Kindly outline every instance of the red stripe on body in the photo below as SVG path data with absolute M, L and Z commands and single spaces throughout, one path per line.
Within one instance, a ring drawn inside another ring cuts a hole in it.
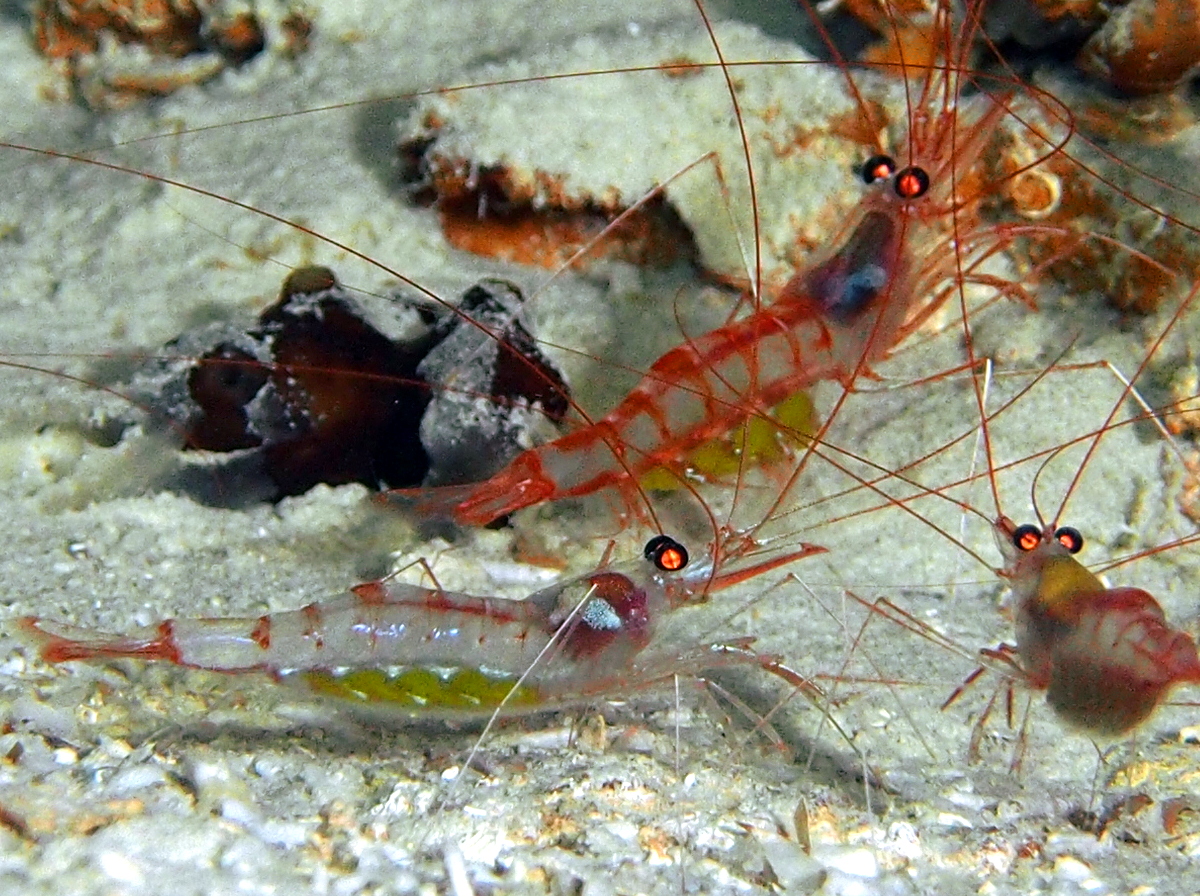
M 269 615 L 260 616 L 250 634 L 250 638 L 264 651 L 269 649 L 271 641 L 271 619 Z
M 464 595 L 452 596 L 443 591 L 434 589 L 420 589 L 425 596 L 421 599 L 395 599 L 389 593 L 382 581 L 372 581 L 353 586 L 351 590 L 366 605 L 404 606 L 440 612 L 453 612 L 489 618 L 501 624 L 528 620 L 532 616 L 520 602 L 522 613 L 500 608 L 510 606 L 513 602 L 491 600 Z
M 561 437 L 539 449 L 526 452 L 453 509 L 453 517 L 462 524 L 483 525 L 509 513 L 548 500 L 587 495 L 614 485 L 626 492 L 636 488 L 635 480 L 649 469 L 676 461 L 681 452 L 731 429 L 751 412 L 730 408 L 716 397 L 717 388 L 729 388 L 722 378 L 722 366 L 735 356 L 746 369 L 748 399 L 752 405 L 769 406 L 827 376 L 834 339 L 812 300 L 796 299 L 770 307 L 734 324 L 668 351 L 654 363 L 645 377 L 619 405 L 599 421 Z M 543 453 L 565 458 L 597 450 L 603 445 L 610 451 L 614 461 L 601 471 L 577 480 L 555 481 L 548 476 L 542 459 Z M 768 384 L 763 384 L 757 349 L 762 338 L 783 333 L 794 357 L 790 369 Z M 671 422 L 670 392 L 689 392 L 705 404 L 704 420 L 675 435 Z M 652 450 L 641 450 L 628 457 L 623 434 L 639 415 L 646 415 L 659 431 L 663 441 Z M 809 321 L 815 329 L 810 338 L 810 352 L 804 352 L 798 328 Z
M 320 606 L 314 602 L 302 607 L 301 612 L 309 624 L 303 633 L 304 637 L 313 639 L 318 650 L 323 648 L 324 642 L 323 636 L 320 631 L 323 623 L 323 615 Z

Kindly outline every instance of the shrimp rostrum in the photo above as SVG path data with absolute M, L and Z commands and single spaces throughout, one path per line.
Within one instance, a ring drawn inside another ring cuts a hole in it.
M 296 681 L 318 693 L 365 706 L 434 717 L 550 709 L 649 684 L 672 675 L 734 664 L 754 663 L 813 693 L 806 681 L 774 659 L 753 653 L 747 640 L 683 651 L 656 651 L 655 632 L 663 616 L 679 608 L 702 603 L 710 593 L 823 550 L 806 544 L 725 572 L 715 569 L 715 552 L 702 562 L 690 563 L 685 547 L 665 535 L 649 540 L 640 559 L 619 563 L 604 563 L 585 575 L 560 581 L 521 600 L 466 595 L 386 579 L 358 585 L 342 596 L 295 610 L 251 618 L 172 619 L 152 624 L 121 635 L 102 633 L 28 616 L 21 624 L 47 662 L 132 658 L 225 672 L 264 671 L 279 679 Z

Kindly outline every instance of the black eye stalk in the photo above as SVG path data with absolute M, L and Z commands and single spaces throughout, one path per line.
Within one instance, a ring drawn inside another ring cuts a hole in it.
M 922 196 L 929 190 L 930 180 L 928 173 L 917 165 L 899 169 L 894 159 L 886 155 L 874 155 L 862 166 L 861 175 L 866 184 L 875 184 L 882 180 L 890 180 L 894 191 L 900 199 L 911 200 Z
M 1012 536 L 1012 542 L 1020 551 L 1027 552 L 1034 550 L 1042 541 L 1042 530 L 1036 525 L 1022 525 L 1015 530 Z M 1083 548 L 1084 540 L 1080 532 L 1072 527 L 1063 526 L 1057 529 L 1053 536 L 1070 554 L 1076 554 Z
M 658 535 L 651 539 L 644 548 L 644 556 L 654 564 L 661 571 L 677 572 L 683 569 L 689 563 L 689 556 L 685 547 L 677 541 L 666 535 Z
M 1060 527 L 1055 531 L 1054 536 L 1056 540 L 1072 554 L 1078 553 L 1082 548 L 1084 544 L 1084 539 L 1080 532 L 1072 527 Z

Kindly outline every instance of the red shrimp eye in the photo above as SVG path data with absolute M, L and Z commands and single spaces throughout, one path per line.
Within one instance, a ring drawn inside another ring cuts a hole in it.
M 1032 525 L 1022 525 L 1013 532 L 1012 541 L 1015 547 L 1024 552 L 1032 551 L 1040 545 L 1042 540 L 1042 531 L 1039 527 Z
M 1056 540 L 1072 554 L 1078 553 L 1082 549 L 1084 541 L 1080 532 L 1072 527 L 1060 527 L 1055 531 L 1054 536 Z
M 908 200 L 919 198 L 928 191 L 930 184 L 930 177 L 921 167 L 911 166 L 898 172 L 895 177 L 894 190 L 900 198 Z
M 649 560 L 660 570 L 674 572 L 681 570 L 687 565 L 689 558 L 686 548 L 675 540 L 665 535 L 659 535 L 651 539 L 645 546 L 644 555 Z
M 862 169 L 861 175 L 865 183 L 872 184 L 891 177 L 896 171 L 897 167 L 896 163 L 891 157 L 884 155 L 876 155 L 867 160 Z

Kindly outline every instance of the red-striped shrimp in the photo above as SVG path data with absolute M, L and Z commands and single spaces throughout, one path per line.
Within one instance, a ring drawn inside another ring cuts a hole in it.
M 524 507 L 615 487 L 636 514 L 639 502 L 639 479 L 658 468 L 679 470 L 689 451 L 821 381 L 835 381 L 848 390 L 937 312 L 965 283 L 980 282 L 1019 295 L 1020 287 L 999 288 L 994 277 L 980 272 L 980 266 L 1015 237 L 976 228 L 981 204 L 989 193 L 968 182 L 983 176 L 984 153 L 992 150 L 1009 110 L 1007 101 L 961 92 L 978 22 L 977 11 L 959 23 L 949 5 L 939 3 L 931 28 L 948 50 L 944 66 L 927 67 L 910 101 L 909 125 L 894 140 L 903 150 L 903 168 L 888 155 L 873 155 L 860 167 L 866 189 L 824 250 L 805 260 L 781 288 L 746 315 L 708 333 L 692 337 L 654 362 L 641 380 L 613 410 L 572 433 L 522 454 L 491 479 L 474 485 L 393 493 L 394 497 L 427 516 L 447 516 L 462 524 L 483 525 Z M 882 126 L 858 93 L 865 128 Z M 736 108 L 744 139 L 747 110 Z M 926 117 L 925 106 L 941 103 L 938 115 Z
M 359 585 L 343 596 L 289 611 L 250 618 L 164 620 L 118 636 L 29 616 L 20 626 L 39 644 L 40 657 L 49 662 L 130 658 L 224 672 L 265 671 L 278 678 L 299 680 L 317 692 L 354 702 L 426 717 L 542 711 L 594 700 L 686 672 L 743 662 L 755 662 L 814 695 L 819 692 L 775 658 L 753 654 L 747 642 L 697 647 L 681 654 L 654 642 L 663 617 L 679 609 L 703 604 L 710 594 L 823 550 L 806 544 L 738 569 L 724 568 L 737 552 L 722 558 L 715 543 L 702 561 L 690 564 L 686 547 L 661 534 L 647 542 L 641 560 L 616 564 L 605 562 L 586 575 L 562 580 L 523 599 L 484 598 L 421 587 L 389 579 Z
M 615 488 L 632 514 L 640 515 L 639 481 L 649 470 L 669 469 L 686 476 L 689 451 L 814 383 L 830 379 L 849 389 L 952 298 L 978 285 L 995 294 L 1033 301 L 1029 283 L 1047 275 L 1068 276 L 1076 257 L 1120 254 L 1120 241 L 1103 233 L 1092 240 L 1059 213 L 1064 151 L 1074 127 L 1069 110 L 1019 84 L 1003 64 L 985 73 L 971 68 L 977 42 L 995 50 L 983 33 L 984 4 L 935 3 L 914 13 L 885 12 L 880 23 L 901 44 L 888 66 L 906 75 L 905 117 L 890 140 L 902 162 L 875 155 L 861 169 L 868 182 L 887 181 L 889 188 L 866 191 L 822 249 L 805 258 L 785 284 L 755 264 L 750 278 L 767 292 L 748 315 L 686 342 L 659 358 L 617 407 L 565 436 L 522 454 L 491 479 L 473 486 L 393 493 L 393 497 L 423 513 L 478 526 L 533 504 Z M 1131 266 L 1141 272 L 1123 281 L 1124 292 L 1144 286 L 1158 298 L 1121 296 L 1125 304 L 1153 304 L 1188 264 L 1169 248 L 1158 247 L 1163 260 L 1130 249 Z M 884 128 L 883 88 L 864 73 L 853 87 L 858 125 L 873 134 Z M 745 102 L 734 109 L 747 148 L 744 165 L 754 172 L 748 132 L 760 115 Z M 1088 178 L 1068 183 L 1078 193 L 1094 190 L 1091 180 L 1100 178 L 1092 162 L 1070 159 Z M 901 38 L 920 28 L 928 53 L 907 59 Z M 998 255 L 1013 251 L 1024 267 L 1019 278 L 997 271 Z M 438 123 L 453 111 L 438 105 L 425 114 Z M 1011 220 L 998 224 L 984 216 L 1004 207 Z M 1093 197 L 1088 201 L 1108 213 L 1117 213 Z M 727 77 L 739 70 L 720 58 Z M 1146 205 L 1141 209 L 1158 218 L 1161 212 Z M 439 123 L 428 141 L 437 146 Z M 756 247 L 763 235 L 755 219 Z M 1080 156 L 1096 148 L 1085 143 Z

